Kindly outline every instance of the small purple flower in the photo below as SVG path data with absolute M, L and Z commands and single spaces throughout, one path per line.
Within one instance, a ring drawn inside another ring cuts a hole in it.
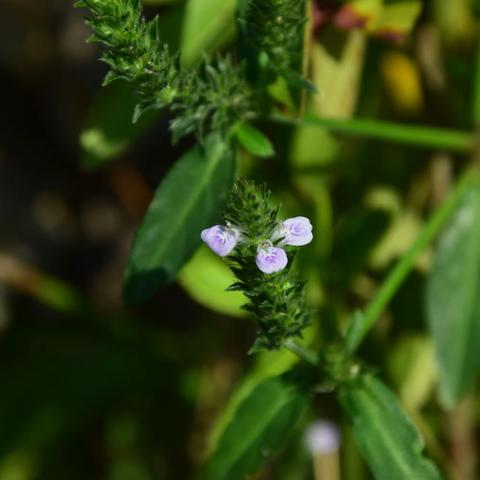
M 201 238 L 213 252 L 222 257 L 229 255 L 236 245 L 240 236 L 239 230 L 231 226 L 216 225 L 201 231 Z
M 283 221 L 276 238 L 283 238 L 279 245 L 303 246 L 311 242 L 313 238 L 312 230 L 312 226 L 308 218 L 301 216 L 297 216 Z
M 260 245 L 257 251 L 256 262 L 257 267 L 264 273 L 269 274 L 280 271 L 285 268 L 288 262 L 287 256 L 284 250 L 278 247 L 274 247 L 270 241 L 263 241 Z

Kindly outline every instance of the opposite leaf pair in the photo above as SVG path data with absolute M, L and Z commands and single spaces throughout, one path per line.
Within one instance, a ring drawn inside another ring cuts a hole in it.
M 312 230 L 312 226 L 308 218 L 300 216 L 285 220 L 275 229 L 270 239 L 263 239 L 258 242 L 256 258 L 256 264 L 260 271 L 267 274 L 275 273 L 284 269 L 288 263 L 288 258 L 286 252 L 282 247 L 287 245 L 294 246 L 302 246 L 310 243 L 313 238 Z M 206 243 L 213 252 L 222 257 L 228 256 L 242 239 L 242 228 L 227 223 L 227 225 L 216 225 L 202 231 L 201 236 L 202 240 Z

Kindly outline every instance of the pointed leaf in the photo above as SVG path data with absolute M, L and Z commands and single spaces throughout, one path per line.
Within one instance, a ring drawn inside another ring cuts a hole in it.
M 207 464 L 202 479 L 207 480 L 243 480 L 246 476 L 254 473 L 267 461 L 269 457 L 283 446 L 287 437 L 296 425 L 304 412 L 309 402 L 309 396 L 308 389 L 295 381 L 293 371 L 281 376 L 269 379 L 257 386 L 239 406 L 225 430 L 211 459 Z
M 173 167 L 158 188 L 151 204 L 135 237 L 128 264 L 124 287 L 125 299 L 127 303 L 134 304 L 147 300 L 162 286 L 174 280 L 178 271 L 193 254 L 200 243 L 200 232 L 218 221 L 234 177 L 234 161 L 232 149 L 215 133 L 207 138 L 204 147 L 198 145 L 186 153 Z
M 478 366 L 478 352 L 480 348 L 480 182 L 478 182 L 466 191 L 455 212 L 440 238 L 427 288 L 427 311 L 429 324 L 434 340 L 440 380 L 440 398 L 445 407 L 452 407 L 471 385 Z
M 293 70 L 289 69 L 284 69 L 281 73 L 288 83 L 295 88 L 299 89 L 303 89 L 310 93 L 314 94 L 318 93 L 317 87 L 311 82 L 305 78 L 299 73 Z
M 349 419 L 354 435 L 365 458 L 377 480 L 440 480 L 441 476 L 434 465 L 422 453 L 424 446 L 422 439 L 414 426 L 402 410 L 394 394 L 381 382 L 370 375 L 365 375 L 352 384 L 344 386 L 339 393 L 340 402 Z
M 191 65 L 197 62 L 206 51 L 212 51 L 224 46 L 234 37 L 235 31 L 235 18 L 236 0 L 187 0 L 185 10 L 185 18 L 182 30 L 182 63 L 185 65 Z
M 240 122 L 235 128 L 235 135 L 238 140 L 247 151 L 253 155 L 261 157 L 269 157 L 274 155 L 274 149 L 269 139 L 259 130 L 247 122 Z
M 423 3 L 419 0 L 402 0 L 384 6 L 381 15 L 373 28 L 373 32 L 375 35 L 397 43 L 402 41 L 409 35 L 421 13 Z

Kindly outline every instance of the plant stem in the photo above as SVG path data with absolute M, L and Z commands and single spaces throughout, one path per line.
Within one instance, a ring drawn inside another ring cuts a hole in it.
M 474 80 L 473 101 L 473 124 L 476 129 L 480 128 L 480 41 L 477 46 L 476 54 L 475 59 L 475 76 Z
M 477 169 L 471 169 L 464 174 L 442 205 L 438 208 L 425 225 L 417 238 L 410 248 L 391 271 L 378 292 L 367 308 L 364 314 L 360 313 L 356 314 L 346 334 L 345 338 L 347 349 L 353 354 L 378 319 L 380 315 L 397 291 L 413 267 L 418 256 L 434 238 L 448 219 L 472 181 L 479 178 L 479 173 Z
M 363 137 L 396 142 L 402 144 L 428 148 L 442 149 L 464 153 L 472 152 L 476 142 L 476 135 L 470 132 L 443 128 L 428 127 L 420 125 L 407 125 L 372 119 L 343 119 L 323 118 L 312 115 L 307 115 L 297 119 L 293 119 L 279 114 L 270 117 L 271 120 L 281 123 L 295 125 L 305 125 L 322 127 L 332 131 Z
M 10 287 L 29 295 L 46 305 L 64 314 L 76 314 L 82 311 L 85 307 L 85 301 L 80 293 L 67 283 L 59 279 L 46 274 L 31 265 L 21 261 L 6 253 L 0 252 L 0 284 L 3 283 Z
M 318 366 L 319 360 L 317 355 L 313 352 L 305 348 L 297 343 L 292 339 L 288 339 L 284 341 L 283 346 L 287 349 L 294 353 L 301 359 L 307 363 L 313 366 Z

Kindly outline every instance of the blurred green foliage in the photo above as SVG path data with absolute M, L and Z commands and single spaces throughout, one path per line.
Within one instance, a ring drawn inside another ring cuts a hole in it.
M 278 57 L 294 66 L 293 73 L 259 55 L 267 64 L 268 96 L 275 107 L 252 124 L 240 123 L 232 133 L 238 173 L 268 182 L 287 215 L 308 215 L 314 225 L 315 241 L 297 256 L 294 266 L 308 282 L 308 297 L 314 311 L 314 324 L 305 333 L 302 346 L 319 354 L 358 321 L 358 365 L 365 373 L 342 389 L 338 405 L 327 383 L 315 382 L 300 390 L 289 378 L 298 368 L 298 358 L 286 350 L 246 356 L 254 337 L 254 323 L 240 307 L 245 301 L 238 292 L 225 292 L 233 277 L 220 260 L 199 244 L 198 231 L 206 219 L 213 224 L 221 211 L 234 169 L 233 152 L 217 155 L 224 139 L 194 147 L 189 137 L 172 150 L 167 130 L 168 112 L 156 110 L 135 125 L 131 122 L 136 101 L 125 83 L 117 82 L 102 90 L 96 49 L 75 53 L 70 43 L 84 44 L 82 13 L 72 20 L 72 4 L 39 15 L 35 6 L 0 6 L 0 18 L 5 14 L 4 45 L 18 46 L 13 55 L 0 49 L 0 65 L 12 80 L 4 82 L 7 119 L 2 132 L 0 195 L 0 249 L 0 480 L 108 479 L 113 480 L 188 479 L 197 477 L 235 479 L 257 471 L 253 479 L 318 479 L 318 459 L 305 447 L 304 434 L 311 421 L 327 417 L 342 430 L 341 452 L 335 458 L 345 480 L 439 478 L 427 455 L 445 478 L 475 480 L 479 475 L 479 272 L 480 262 L 478 182 L 474 181 L 449 204 L 461 171 L 478 165 L 477 136 L 480 114 L 479 6 L 477 1 L 316 1 L 306 3 L 307 21 L 297 33 L 303 59 Z M 144 0 L 147 18 L 159 13 L 159 34 L 186 67 L 200 63 L 204 53 L 248 59 L 253 47 L 245 38 L 244 17 L 249 1 L 201 0 Z M 126 292 L 132 303 L 150 300 L 130 310 L 121 303 L 121 271 L 127 262 L 126 247 L 152 196 L 153 200 L 140 229 L 127 274 L 153 275 Z M 114 208 L 89 210 L 96 184 Z M 32 84 L 55 84 L 54 96 L 34 97 Z M 67 80 L 73 69 L 90 89 L 71 81 L 69 101 L 61 96 Z M 36 131 L 49 142 L 69 147 L 53 150 L 38 148 Z M 28 196 L 35 181 L 58 196 Z M 317 94 L 294 90 L 302 75 L 316 88 Z M 25 97 L 45 112 L 40 121 L 21 98 Z M 79 139 L 78 163 L 92 171 L 80 174 L 73 151 Z M 58 186 L 55 175 L 60 167 L 69 181 Z M 60 123 L 54 123 L 53 104 L 61 105 Z M 192 198 L 203 198 L 208 208 L 198 210 Z M 60 76 L 51 74 L 65 56 Z M 169 265 L 166 275 L 154 274 Z

